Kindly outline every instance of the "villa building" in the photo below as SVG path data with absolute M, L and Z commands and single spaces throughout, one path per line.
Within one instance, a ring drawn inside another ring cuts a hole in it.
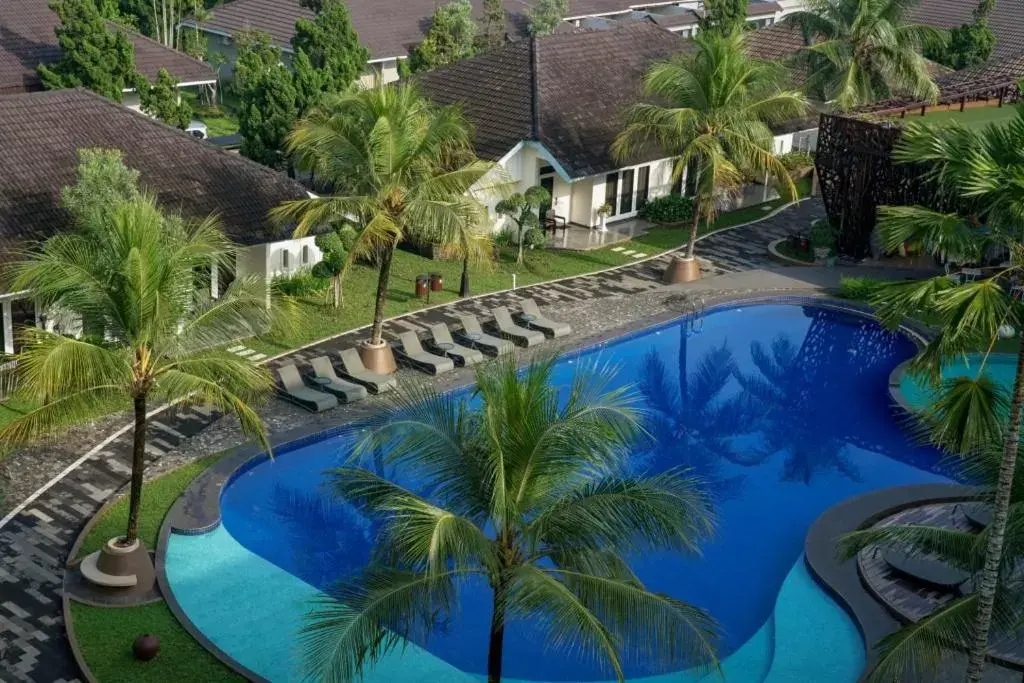
M 46 0 L 19 0 L 4 3 L 0 11 L 0 96 L 43 89 L 37 69 L 40 64 L 53 63 L 60 59 L 61 53 L 55 32 L 59 22 L 57 15 L 50 9 Z M 210 66 L 183 53 L 176 51 L 140 34 L 111 24 L 111 29 L 125 30 L 134 47 L 136 69 L 151 82 L 155 80 L 160 69 L 166 69 L 178 83 L 178 88 L 213 94 L 217 84 L 216 74 Z M 133 89 L 125 89 L 124 105 L 138 110 L 139 103 Z
M 614 159 L 609 148 L 621 129 L 625 109 L 640 98 L 640 84 L 651 65 L 688 49 L 689 41 L 648 21 L 628 23 L 607 31 L 579 31 L 525 40 L 416 77 L 426 94 L 438 103 L 459 105 L 473 126 L 477 155 L 497 162 L 522 190 L 536 184 L 549 190 L 555 214 L 578 226 L 595 227 L 600 221 L 598 210 L 607 203 L 611 208 L 610 221 L 632 218 L 648 199 L 683 190 L 684 179 L 672 182 L 673 159 L 655 149 L 627 160 Z M 816 140 L 816 122 L 796 122 L 777 131 L 775 142 L 778 154 L 797 149 L 813 150 Z
M 59 321 L 48 320 L 45 311 L 36 311 L 29 292 L 18 292 L 5 285 L 5 269 L 24 250 L 62 230 L 69 229 L 67 214 L 59 207 L 60 190 L 74 182 L 80 148 L 106 148 L 122 150 L 126 165 L 139 171 L 141 186 L 156 194 L 158 201 L 167 209 L 197 220 L 215 214 L 227 235 L 241 247 L 234 276 L 260 275 L 268 278 L 307 267 L 321 258 L 312 238 L 291 239 L 291 227 L 272 224 L 267 213 L 283 201 L 309 196 L 300 184 L 269 168 L 219 149 L 90 92 L 79 89 L 9 95 L 0 99 L 0 236 L 0 355 L 16 352 L 14 328 L 27 324 L 59 325 Z M 216 296 L 234 274 L 211 272 L 210 277 L 211 296 Z

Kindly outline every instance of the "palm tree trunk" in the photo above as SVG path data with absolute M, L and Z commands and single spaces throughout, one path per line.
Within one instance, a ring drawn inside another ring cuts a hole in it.
M 146 409 L 147 401 L 145 394 L 134 398 L 134 419 L 133 450 L 129 505 L 128 525 L 125 537 L 125 544 L 132 544 L 138 537 L 138 524 L 145 464 L 145 447 L 147 424 Z
M 694 212 L 692 225 L 686 253 L 686 259 L 693 259 L 695 254 L 695 245 L 699 226 L 700 214 L 697 201 L 695 196 L 693 204 L 693 212 Z
M 379 345 L 383 342 L 382 331 L 385 307 L 387 300 L 387 291 L 394 252 L 397 245 L 391 245 L 384 250 L 381 258 L 373 323 L 370 342 L 375 345 Z
M 500 683 L 502 673 L 503 651 L 503 643 L 505 623 L 505 611 L 507 584 L 503 579 L 494 588 L 494 600 L 490 633 L 488 659 L 488 683 Z
M 463 265 L 460 283 L 460 297 L 466 297 L 470 295 L 469 278 L 469 259 L 467 255 L 463 260 Z
M 992 521 L 988 530 L 989 536 L 986 548 L 985 560 L 978 589 L 978 607 L 972 633 L 972 642 L 968 657 L 967 678 L 968 683 L 980 683 L 983 675 L 996 594 L 999 568 L 1001 562 L 1015 468 L 1019 447 L 1022 407 L 1024 403 L 1024 343 L 1018 351 L 1016 374 L 1007 432 L 1004 439 L 1004 452 L 1000 466 L 995 496 Z

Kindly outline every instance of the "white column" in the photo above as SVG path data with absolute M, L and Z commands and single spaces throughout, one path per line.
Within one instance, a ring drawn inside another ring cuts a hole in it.
M 212 263 L 210 273 L 210 294 L 212 299 L 216 299 L 219 298 L 219 290 L 218 267 L 218 263 Z
M 13 321 L 12 306 L 10 301 L 3 301 L 0 305 L 0 324 L 2 324 L 3 349 L 1 350 L 6 354 L 14 354 Z

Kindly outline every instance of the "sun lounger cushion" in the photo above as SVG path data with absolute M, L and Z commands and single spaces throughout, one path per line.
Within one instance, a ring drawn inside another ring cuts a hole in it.
M 351 379 L 365 386 L 373 392 L 378 393 L 393 389 L 398 383 L 394 377 L 369 371 L 364 365 L 357 351 L 350 348 L 341 351 L 340 356 L 345 375 Z
M 298 371 L 294 365 L 284 365 L 277 370 L 283 387 L 278 391 L 283 397 L 313 412 L 320 412 L 338 406 L 338 399 L 330 394 L 313 389 L 305 385 Z
M 529 347 L 540 343 L 544 341 L 545 337 L 543 333 L 539 331 L 526 328 L 518 325 L 514 322 L 508 309 L 502 306 L 491 310 L 495 318 L 495 323 L 498 329 L 504 336 L 509 337 L 524 344 Z

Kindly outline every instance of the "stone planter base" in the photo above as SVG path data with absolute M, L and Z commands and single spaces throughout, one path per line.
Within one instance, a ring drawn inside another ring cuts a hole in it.
M 88 556 L 81 562 L 80 571 L 85 579 L 96 586 L 107 589 L 122 589 L 129 590 L 133 593 L 148 593 L 155 583 L 155 572 L 152 560 L 144 545 L 138 540 L 128 546 L 119 546 L 119 539 L 111 539 L 98 551 Z
M 696 258 L 687 259 L 680 257 L 673 257 L 672 261 L 666 269 L 662 280 L 664 284 L 677 284 L 696 281 L 700 279 L 701 276 L 699 263 Z
M 381 374 L 392 374 L 397 371 L 397 365 L 392 350 L 387 342 L 383 342 L 379 345 L 373 345 L 368 341 L 360 344 L 359 349 L 360 356 L 365 366 L 369 371 Z

